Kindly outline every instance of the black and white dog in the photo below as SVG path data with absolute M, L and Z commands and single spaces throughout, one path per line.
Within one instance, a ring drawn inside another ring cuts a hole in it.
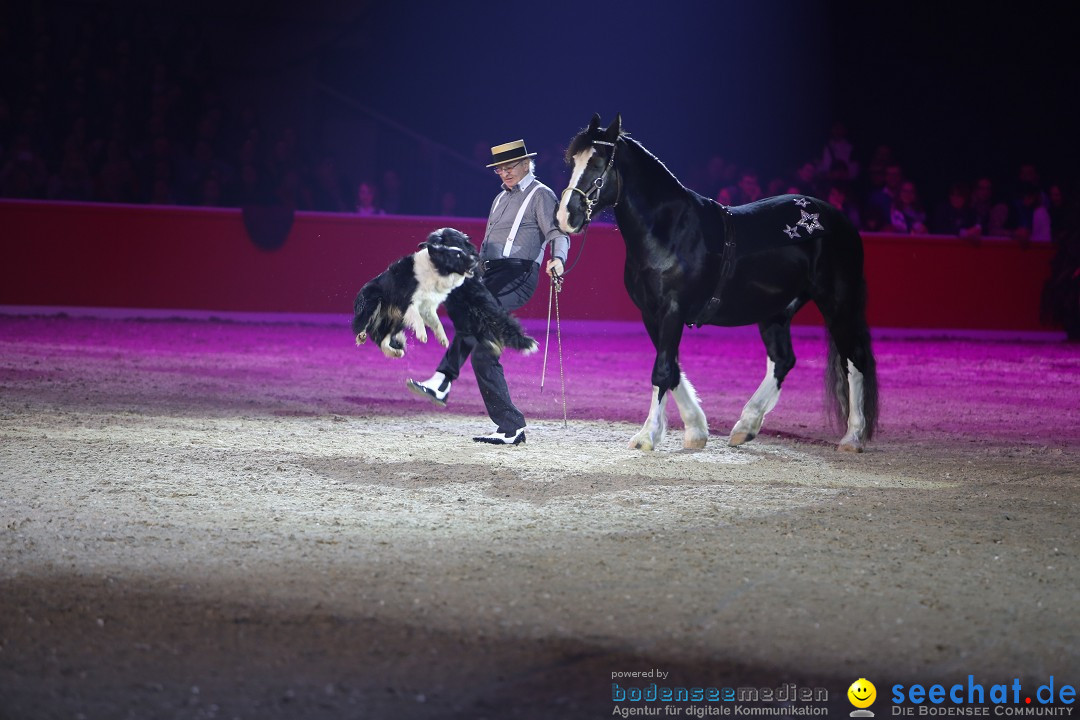
M 445 347 L 450 343 L 437 314 L 438 306 L 444 302 L 456 332 L 470 334 L 489 344 L 498 355 L 507 345 L 528 354 L 536 350 L 537 342 L 525 333 L 518 320 L 503 309 L 475 274 L 479 264 L 479 254 L 467 236 L 454 228 L 442 228 L 431 233 L 415 253 L 396 260 L 388 269 L 364 285 L 356 297 L 352 325 L 357 345 L 364 343 L 370 335 L 387 357 L 400 358 L 405 354 L 405 328 L 411 329 L 421 342 L 427 342 L 427 328 L 431 328 L 440 344 Z

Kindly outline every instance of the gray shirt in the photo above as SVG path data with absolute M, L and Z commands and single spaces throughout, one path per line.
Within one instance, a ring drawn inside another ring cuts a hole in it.
M 505 245 L 517 216 L 526 198 L 532 193 L 508 257 L 514 259 L 528 259 L 538 263 L 542 262 L 546 246 L 552 243 L 552 255 L 566 263 L 570 242 L 568 236 L 559 229 L 554 217 L 557 201 L 555 193 L 549 188 L 541 183 L 530 172 L 512 189 L 503 188 L 494 200 L 490 211 L 480 254 L 483 260 L 502 259 Z

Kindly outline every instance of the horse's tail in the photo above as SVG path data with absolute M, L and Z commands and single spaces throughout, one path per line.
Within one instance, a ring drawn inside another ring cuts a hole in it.
M 865 285 L 864 281 L 857 308 L 850 323 L 842 331 L 851 335 L 845 338 L 845 344 L 850 347 L 851 359 L 862 374 L 862 408 L 865 423 L 862 438 L 867 441 L 872 439 L 877 426 L 879 407 L 876 362 L 872 349 L 870 331 L 865 318 Z M 850 408 L 850 389 L 846 364 L 848 360 L 841 353 L 836 342 L 837 327 L 833 325 L 827 334 L 828 347 L 825 380 L 826 405 L 831 406 L 833 416 L 842 428 L 847 425 Z

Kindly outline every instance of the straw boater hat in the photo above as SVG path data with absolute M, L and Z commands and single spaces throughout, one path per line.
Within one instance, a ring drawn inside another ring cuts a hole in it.
M 485 167 L 492 167 L 514 161 L 535 156 L 537 153 L 528 153 L 523 140 L 518 140 L 499 145 L 491 148 L 493 162 Z

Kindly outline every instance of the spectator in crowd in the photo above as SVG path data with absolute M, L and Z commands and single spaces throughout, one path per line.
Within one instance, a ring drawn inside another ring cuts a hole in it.
M 345 212 L 349 211 L 348 195 L 334 159 L 331 155 L 324 155 L 317 164 L 311 183 L 311 208 L 318 211 L 333 212 Z
M 951 185 L 948 199 L 937 206 L 930 228 L 931 232 L 938 234 L 949 235 L 977 240 L 981 233 L 971 202 L 971 195 L 969 186 L 963 182 L 956 182 Z
M 840 183 L 836 183 L 829 186 L 826 192 L 826 201 L 841 211 L 856 229 L 861 229 L 862 225 L 861 217 L 857 205 L 849 197 L 849 185 Z
M 732 193 L 732 204 L 741 205 L 756 201 L 763 197 L 763 193 L 759 184 L 757 171 L 747 169 L 740 173 L 738 182 Z
M 865 229 L 872 231 L 890 231 L 892 209 L 899 196 L 900 187 L 904 179 L 902 168 L 898 164 L 892 162 L 880 168 L 880 184 L 871 191 L 867 199 L 863 215 Z M 872 180 L 877 182 L 879 168 L 873 164 L 870 169 Z
M 895 163 L 891 146 L 882 143 L 876 147 L 867 166 L 865 173 L 868 195 L 885 185 L 887 167 Z
M 1048 201 L 1047 210 L 1049 217 L 1052 241 L 1059 245 L 1060 237 L 1066 226 L 1066 212 L 1065 196 L 1060 184 L 1054 183 L 1047 187 L 1047 195 Z
M 262 206 L 273 205 L 272 193 L 257 165 L 252 162 L 246 162 L 241 167 L 235 186 L 231 191 L 230 196 L 231 204 L 237 207 Z
M 305 144 L 321 141 L 316 123 L 293 126 L 285 113 L 270 114 L 234 91 L 241 80 L 230 76 L 228 88 L 219 87 L 209 63 L 212 45 L 206 24 L 179 11 L 127 9 L 115 3 L 33 3 L 9 4 L 0 16 L 0 196 L 104 201 L 242 205 L 286 205 L 300 209 L 353 212 L 355 180 L 338 172 L 345 156 L 353 165 L 357 150 L 379 147 L 381 128 L 369 129 L 364 141 L 345 151 L 335 137 L 325 139 L 334 150 L 310 159 Z M 824 198 L 838 185 L 866 230 L 888 230 L 902 175 L 890 145 L 878 144 L 869 159 L 859 157 L 843 122 L 834 122 L 819 155 L 792 174 L 770 180 L 765 189 L 769 196 L 794 190 Z M 1047 214 L 1052 235 L 1058 232 L 1062 203 L 1061 188 L 1044 186 L 1034 161 L 1019 165 L 1015 185 L 995 197 L 989 177 L 972 184 L 970 207 L 982 236 L 1010 236 L 1026 242 L 1040 236 L 1043 213 Z M 472 188 L 466 175 L 449 182 L 450 173 L 411 176 L 428 183 L 414 188 L 397 173 L 430 165 L 431 156 L 400 156 L 400 165 L 386 169 L 376 188 L 387 213 L 434 212 L 481 216 L 487 210 L 483 187 Z M 687 176 L 693 189 L 726 204 L 743 204 L 764 196 L 755 172 L 741 173 L 717 151 Z M 541 168 L 553 187 L 563 186 L 562 148 L 552 147 L 542 155 Z M 951 202 L 927 202 L 936 209 L 931 228 L 943 228 L 959 220 Z M 1020 188 L 1040 187 L 1039 203 L 1027 205 Z M 478 162 L 488 157 L 489 143 L 480 139 L 473 150 Z M 365 173 L 379 166 L 375 156 L 365 158 Z M 453 198 L 438 189 L 453 186 Z
M 891 211 L 899 199 L 901 187 L 905 180 L 903 171 L 900 165 L 896 163 L 891 163 L 885 167 L 884 181 L 883 186 L 872 192 L 867 201 L 874 209 L 877 214 L 884 218 L 886 223 L 891 222 Z
M 848 169 L 850 179 L 855 179 L 858 175 L 859 166 L 855 158 L 854 148 L 848 137 L 847 125 L 837 120 L 832 126 L 829 137 L 825 144 L 820 161 L 818 165 L 819 171 L 822 175 L 829 173 L 836 161 L 842 161 Z
M 790 187 L 798 188 L 797 192 L 803 194 L 817 196 L 821 194 L 818 183 L 819 175 L 817 166 L 812 162 L 805 162 L 795 170 L 794 176 L 789 184 Z
M 388 169 L 383 172 L 380 190 L 380 194 L 383 210 L 388 214 L 400 214 L 405 212 L 403 198 L 404 193 L 403 186 L 400 176 L 396 170 L 392 169 Z
M 199 204 L 204 207 L 221 207 L 223 204 L 223 198 L 221 182 L 215 174 L 211 174 L 203 180 Z
M 4 197 L 19 198 L 39 198 L 44 197 L 49 177 L 45 161 L 37 151 L 32 141 L 30 133 L 23 131 L 16 135 L 9 151 L 7 159 L 0 171 L 0 192 Z
M 795 194 L 802 191 L 783 177 L 774 177 L 768 181 L 764 193 L 764 197 L 772 197 L 786 193 L 790 189 L 794 189 Z
M 724 158 L 717 153 L 708 158 L 704 166 L 700 168 L 692 175 L 690 186 L 697 192 L 706 197 L 715 197 L 721 188 L 731 183 L 727 173 L 727 164 Z
M 119 138 L 108 141 L 105 160 L 96 178 L 94 196 L 95 200 L 106 202 L 134 203 L 139 200 L 141 193 L 139 178 L 126 146 Z
M 1049 243 L 1051 238 L 1050 216 L 1042 200 L 1043 194 L 1037 185 L 1027 184 L 1021 187 L 1019 194 L 1019 203 L 1016 208 L 1015 223 L 1012 234 L 1013 238 L 1023 245 L 1030 242 Z
M 384 210 L 376 204 L 376 192 L 375 187 L 372 183 L 364 181 L 358 185 L 355 207 L 356 214 L 364 216 L 380 215 L 384 214 Z
M 1022 201 L 1023 193 L 1027 191 L 1032 186 L 1038 189 L 1040 196 L 1039 202 L 1043 207 L 1048 206 L 1049 202 L 1045 192 L 1043 191 L 1041 177 L 1034 163 L 1026 162 L 1020 165 L 1017 175 L 1017 188 L 1015 200 L 1017 205 Z
M 87 201 L 93 198 L 93 182 L 82 149 L 77 146 L 70 146 L 66 152 L 59 172 L 50 179 L 47 194 L 48 199 L 78 201 Z
M 971 203 L 980 232 L 982 236 L 1004 237 L 1009 235 L 1006 226 L 1009 214 L 1007 205 L 997 201 L 994 196 L 993 183 L 989 177 L 983 176 L 976 179 L 973 187 Z
M 839 184 L 850 184 L 854 179 L 850 172 L 850 169 L 846 162 L 840 159 L 835 159 L 823 178 L 827 187 Z
M 901 184 L 896 198 L 890 212 L 890 227 L 893 232 L 904 234 L 926 234 L 928 230 L 926 224 L 926 214 L 919 200 L 915 184 L 909 180 L 905 180 Z

